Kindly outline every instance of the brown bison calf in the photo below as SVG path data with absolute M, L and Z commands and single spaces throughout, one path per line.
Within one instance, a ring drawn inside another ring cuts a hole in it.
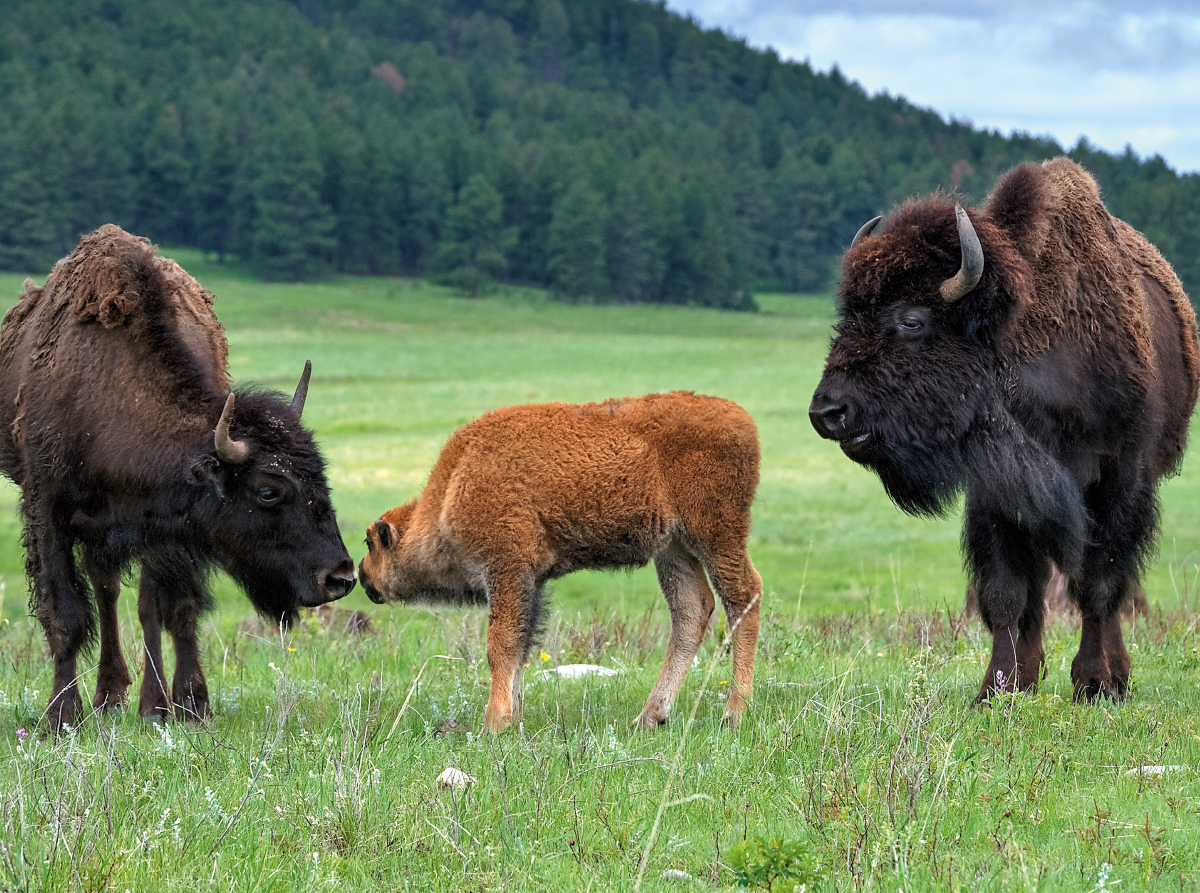
M 726 708 L 726 721 L 736 726 L 751 694 L 762 582 L 746 551 L 751 509 L 759 477 L 759 445 L 755 426 L 745 410 L 726 400 L 680 392 L 588 404 L 534 404 L 498 409 L 462 427 L 447 442 L 420 497 L 389 511 L 367 530 L 368 553 L 360 564 L 360 579 L 374 602 L 418 600 L 489 603 L 487 653 L 492 679 L 484 726 L 495 732 L 506 725 L 519 698 L 520 672 L 532 648 L 542 619 L 545 583 L 579 569 L 643 566 L 653 559 L 672 619 L 665 665 L 636 723 L 645 730 L 664 722 L 704 635 L 715 603 L 705 573 L 722 600 L 732 633 L 733 679 Z

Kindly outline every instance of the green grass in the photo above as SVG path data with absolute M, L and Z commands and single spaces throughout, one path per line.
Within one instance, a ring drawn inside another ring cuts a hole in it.
M 1200 684 L 1195 593 L 1200 566 L 1200 468 L 1195 450 L 1164 488 L 1162 553 L 1144 580 L 1154 617 L 1133 631 L 1135 696 L 1124 705 L 1071 705 L 1067 670 L 1078 633 L 1060 622 L 1049 639 L 1050 673 L 1041 695 L 1000 700 L 988 711 L 970 708 L 988 648 L 979 625 L 954 620 L 963 592 L 957 518 L 929 522 L 901 515 L 875 479 L 813 433 L 805 413 L 823 363 L 833 314 L 828 297 L 761 296 L 758 315 L 663 307 L 565 306 L 518 288 L 474 301 L 416 280 L 347 278 L 300 286 L 262 284 L 189 251 L 167 251 L 217 294 L 235 378 L 291 390 L 307 357 L 315 373 L 305 415 L 325 449 L 342 531 L 356 559 L 366 524 L 418 491 L 442 444 L 456 426 L 496 405 L 545 400 L 580 401 L 682 387 L 735 399 L 754 415 L 763 442 L 763 472 L 749 548 L 766 588 L 755 703 L 743 729 L 731 734 L 716 723 L 729 666 L 716 637 L 705 646 L 668 727 L 647 736 L 627 732 L 662 663 L 667 615 L 651 571 L 575 574 L 556 583 L 545 660 L 528 671 L 523 725 L 495 739 L 477 736 L 487 689 L 482 611 L 375 607 L 357 591 L 340 605 L 370 611 L 376 634 L 357 640 L 305 623 L 285 642 L 247 624 L 250 606 L 227 580 L 217 581 L 218 609 L 206 622 L 202 646 L 217 715 L 206 728 L 144 726 L 133 712 L 89 724 L 68 740 L 16 739 L 43 710 L 51 673 L 40 632 L 26 615 L 15 490 L 0 491 L 0 890 L 15 889 L 633 889 L 643 868 L 642 889 L 733 889 L 728 849 L 756 832 L 801 842 L 815 865 L 810 889 L 1095 889 L 1105 862 L 1125 890 L 1200 883 L 1200 740 L 1192 709 Z M 623 669 L 614 680 L 567 683 L 535 675 L 539 668 L 579 659 Z M 478 779 L 464 794 L 439 790 L 432 780 L 450 765 Z M 126 654 L 137 656 L 134 600 L 127 592 L 121 607 Z M 1159 778 L 1126 778 L 1127 768 L 1153 764 L 1188 766 Z M 15 298 L 21 277 L 0 275 L 0 296 Z M 660 879 L 672 867 L 694 876 L 686 883 Z

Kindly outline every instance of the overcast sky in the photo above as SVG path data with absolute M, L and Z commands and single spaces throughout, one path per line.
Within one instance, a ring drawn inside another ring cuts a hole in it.
M 822 72 L 834 64 L 872 93 L 886 90 L 950 117 L 1007 133 L 1017 130 L 1050 135 L 1068 148 L 1082 135 L 1106 151 L 1121 151 L 1129 143 L 1140 156 L 1160 154 L 1178 171 L 1200 171 L 1200 3 L 1195 0 L 1090 0 L 1011 0 L 1002 3 L 967 0 L 667 0 L 672 10 L 691 14 L 707 28 L 718 27 L 759 47 L 773 46 L 784 59 L 807 60 Z

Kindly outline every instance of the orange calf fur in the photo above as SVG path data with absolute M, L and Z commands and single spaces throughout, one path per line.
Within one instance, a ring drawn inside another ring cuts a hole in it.
M 646 729 L 664 722 L 705 633 L 715 603 L 708 579 L 723 603 L 731 631 L 733 673 L 725 720 L 736 726 L 751 695 L 762 585 L 746 551 L 751 509 L 759 477 L 759 444 L 754 422 L 740 406 L 719 398 L 674 392 L 587 404 L 533 404 L 497 409 L 459 428 L 446 444 L 420 497 L 385 513 L 367 532 L 368 552 L 360 564 L 360 579 L 370 597 L 378 603 L 416 599 L 489 603 L 487 653 L 492 679 L 484 726 L 493 732 L 506 726 L 519 698 L 519 677 L 539 630 L 546 582 L 579 569 L 642 566 L 652 560 L 672 618 L 665 665 L 636 723 Z

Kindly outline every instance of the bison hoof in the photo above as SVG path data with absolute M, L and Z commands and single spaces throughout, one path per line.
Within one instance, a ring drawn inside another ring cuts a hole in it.
M 60 733 L 65 727 L 77 728 L 83 711 L 82 699 L 76 687 L 72 686 L 52 697 L 46 713 L 46 721 L 50 730 L 56 734 Z
M 186 721 L 195 723 L 204 721 L 211 713 L 209 702 L 205 699 L 187 697 L 176 701 L 174 708 L 174 713 L 176 718 L 181 721 Z
M 1090 703 L 1100 700 L 1120 701 L 1124 699 L 1127 688 L 1125 682 L 1111 679 L 1095 679 L 1079 680 L 1074 682 L 1074 701 L 1081 703 Z
M 123 709 L 128 702 L 127 683 L 99 681 L 93 700 L 93 710 L 104 712 Z

